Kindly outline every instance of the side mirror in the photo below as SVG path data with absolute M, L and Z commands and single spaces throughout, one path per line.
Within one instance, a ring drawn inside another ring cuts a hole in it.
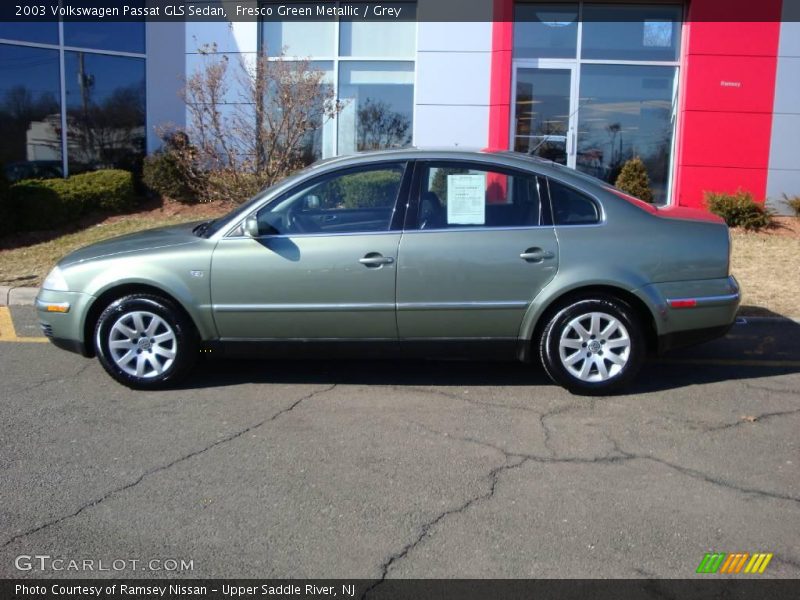
M 254 238 L 258 238 L 260 235 L 259 224 L 256 216 L 247 217 L 244 223 L 244 231 L 247 236 Z

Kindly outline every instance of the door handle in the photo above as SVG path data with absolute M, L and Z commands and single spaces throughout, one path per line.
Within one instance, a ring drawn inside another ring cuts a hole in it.
M 528 262 L 541 262 L 545 259 L 550 259 L 554 258 L 555 254 L 550 251 L 546 251 L 540 248 L 536 247 L 532 248 L 529 248 L 519 255 L 521 259 L 522 259 Z
M 394 257 L 385 257 L 379 253 L 370 253 L 359 259 L 359 261 L 361 264 L 371 268 L 378 267 L 388 264 L 392 264 L 394 261 Z

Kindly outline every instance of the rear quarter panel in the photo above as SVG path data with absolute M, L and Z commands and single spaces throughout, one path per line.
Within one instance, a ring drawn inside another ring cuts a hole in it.
M 666 218 L 659 214 L 643 210 L 608 191 L 599 188 L 591 194 L 601 203 L 604 215 L 601 223 L 594 225 L 556 226 L 559 248 L 559 265 L 557 274 L 550 283 L 532 302 L 526 314 L 520 333 L 521 340 L 531 339 L 540 318 L 547 309 L 562 296 L 586 287 L 604 286 L 622 289 L 637 296 L 649 308 L 659 335 L 671 330 L 670 315 L 657 284 L 672 283 L 679 288 L 688 281 L 695 292 L 704 286 L 697 281 L 718 281 L 728 279 L 729 239 L 726 225 L 714 221 L 682 218 Z M 719 287 L 712 285 L 706 291 Z

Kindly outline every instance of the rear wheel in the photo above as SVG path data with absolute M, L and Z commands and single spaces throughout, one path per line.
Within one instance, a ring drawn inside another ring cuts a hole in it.
M 540 355 L 545 369 L 550 378 L 573 393 L 583 395 L 601 395 L 615 392 L 630 384 L 640 370 L 646 355 L 646 342 L 640 319 L 636 313 L 625 301 L 609 296 L 599 296 L 575 300 L 559 310 L 550 318 L 543 331 L 539 344 Z
M 134 294 L 119 299 L 106 308 L 100 316 L 95 329 L 95 343 L 99 360 L 106 371 L 119 382 L 134 389 L 157 389 L 166 387 L 184 377 L 195 362 L 198 352 L 197 334 L 192 324 L 172 302 L 158 296 Z

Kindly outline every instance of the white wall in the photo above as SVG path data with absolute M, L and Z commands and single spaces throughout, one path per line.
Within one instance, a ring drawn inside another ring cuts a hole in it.
M 416 72 L 416 101 L 414 125 L 414 144 L 419 147 L 452 146 L 479 148 L 486 147 L 488 140 L 492 31 L 491 22 L 423 22 L 418 23 L 418 38 Z M 444 0 L 420 0 L 420 2 L 441 2 Z

